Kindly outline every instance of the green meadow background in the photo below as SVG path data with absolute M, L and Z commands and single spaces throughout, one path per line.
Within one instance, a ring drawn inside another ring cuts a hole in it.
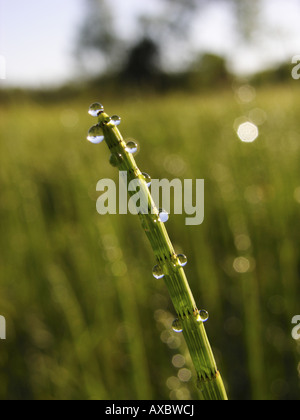
M 167 228 L 176 250 L 188 256 L 186 273 L 199 308 L 208 310 L 210 317 L 206 327 L 230 399 L 265 399 L 276 400 L 299 399 L 300 343 L 292 338 L 292 318 L 300 313 L 300 84 L 294 83 L 251 89 L 246 101 L 239 88 L 193 93 L 112 95 L 101 92 L 101 87 L 93 92 L 51 101 L 40 95 L 26 95 L 18 92 L 0 102 L 0 268 L 0 314 L 6 317 L 8 338 L 0 343 L 0 399 L 198 399 L 193 371 L 182 336 L 172 331 L 171 324 L 176 315 L 163 282 L 152 277 L 154 256 L 136 216 L 101 215 L 96 213 L 97 181 L 104 178 L 118 179 L 117 170 L 109 165 L 109 152 L 105 144 L 93 145 L 85 140 L 89 128 L 95 121 L 87 112 L 91 102 L 100 101 L 108 114 L 122 116 L 121 132 L 125 138 L 134 138 L 141 146 L 136 158 L 139 168 L 154 178 L 205 179 L 205 222 L 199 226 L 185 226 L 185 216 L 171 215 Z M 242 143 L 235 132 L 241 118 L 248 118 L 259 126 L 260 136 L 253 144 Z

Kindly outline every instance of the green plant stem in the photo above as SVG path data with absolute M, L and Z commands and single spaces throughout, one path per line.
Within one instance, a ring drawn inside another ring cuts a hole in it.
M 219 373 L 203 323 L 199 321 L 199 312 L 187 280 L 184 270 L 180 265 L 164 224 L 158 220 L 158 213 L 143 175 L 137 166 L 135 160 L 132 155 L 125 150 L 126 144 L 120 132 L 116 126 L 110 122 L 110 117 L 104 112 L 98 116 L 99 123 L 102 127 L 106 143 L 110 150 L 119 170 L 127 172 L 128 183 L 135 179 L 140 179 L 140 190 L 139 195 L 143 194 L 148 203 L 148 214 L 139 214 L 141 223 L 153 249 L 158 264 L 163 270 L 165 283 L 183 329 L 183 334 L 189 350 L 197 375 L 197 385 L 202 394 L 203 399 L 208 400 L 226 400 L 227 396 L 220 373 Z M 131 196 L 137 192 L 128 192 Z

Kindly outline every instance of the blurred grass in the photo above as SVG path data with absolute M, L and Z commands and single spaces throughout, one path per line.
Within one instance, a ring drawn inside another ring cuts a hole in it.
M 189 372 L 191 368 L 183 339 L 170 330 L 174 313 L 163 283 L 152 278 L 151 270 L 155 260 L 135 216 L 99 216 L 96 212 L 96 182 L 103 177 L 118 180 L 118 173 L 108 163 L 109 152 L 104 145 L 91 145 L 85 141 L 87 130 L 94 122 L 87 113 L 89 104 L 100 99 L 108 113 L 122 116 L 122 134 L 137 140 L 141 146 L 137 161 L 141 169 L 155 178 L 205 178 L 205 222 L 199 227 L 185 227 L 184 216 L 172 216 L 166 226 L 178 252 L 183 252 L 190 258 L 186 272 L 199 307 L 208 310 L 210 314 L 207 331 L 231 399 L 299 399 L 300 345 L 291 338 L 292 316 L 299 314 L 300 238 L 300 156 L 299 89 L 296 84 L 288 87 L 260 88 L 251 102 L 241 103 L 233 90 L 200 95 L 132 96 L 120 102 L 113 98 L 84 96 L 54 104 L 16 97 L 5 106 L 0 104 L 0 216 L 1 224 L 0 247 L 0 312 L 7 320 L 7 341 L 0 341 L 0 399 L 187 399 L 197 397 Z M 248 114 L 258 116 L 260 136 L 252 145 L 240 142 L 234 130 L 235 120 Z

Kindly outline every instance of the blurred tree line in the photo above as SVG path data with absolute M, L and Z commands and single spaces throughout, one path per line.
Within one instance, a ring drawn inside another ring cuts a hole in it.
M 151 13 L 134 13 L 134 22 L 128 22 L 131 27 L 131 37 L 125 37 L 119 26 L 121 21 L 125 19 L 116 8 L 116 4 L 107 0 L 84 0 L 86 5 L 85 15 L 79 28 L 74 53 L 80 72 L 80 84 L 77 79 L 56 89 L 26 91 L 0 90 L 0 103 L 9 101 L 16 94 L 20 98 L 28 95 L 38 101 L 58 101 L 62 98 L 75 98 L 78 91 L 96 88 L 101 85 L 101 89 L 111 93 L 117 91 L 120 95 L 120 86 L 126 96 L 126 87 L 163 92 L 173 90 L 196 91 L 229 86 L 235 77 L 229 69 L 226 57 L 204 50 L 200 44 L 197 49 L 191 47 L 192 33 L 199 17 L 212 6 L 223 7 L 228 11 L 231 17 L 229 24 L 233 24 L 236 35 L 236 45 L 232 47 L 241 49 L 254 46 L 261 42 L 261 36 L 268 30 L 267 23 L 263 21 L 261 11 L 263 0 L 149 0 L 153 5 Z M 291 73 L 293 65 L 289 63 L 284 63 L 246 78 L 255 86 L 270 84 L 293 83 Z M 86 76 L 86 83 L 82 83 L 84 76 Z
M 172 87 L 177 84 L 191 84 L 195 83 L 199 86 L 208 86 L 226 83 L 230 78 L 225 59 L 210 52 L 196 51 L 190 49 L 192 27 L 199 13 L 204 12 L 207 7 L 220 4 L 227 7 L 234 19 L 234 25 L 240 43 L 250 44 L 253 39 L 253 34 L 260 30 L 259 16 L 261 0 L 185 0 L 159 0 L 156 13 L 136 15 L 135 21 L 135 36 L 131 39 L 124 39 L 118 28 L 116 16 L 118 12 L 107 0 L 86 0 L 86 15 L 79 32 L 76 54 L 78 59 L 85 68 L 92 69 L 93 75 L 105 75 L 129 84 L 140 85 L 160 85 Z M 168 57 L 170 51 L 174 51 L 177 58 L 170 63 Z

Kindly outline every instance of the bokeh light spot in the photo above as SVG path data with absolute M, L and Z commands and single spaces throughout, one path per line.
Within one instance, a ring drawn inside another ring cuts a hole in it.
M 246 122 L 241 124 L 238 128 L 237 132 L 238 136 L 242 142 L 250 143 L 254 142 L 257 138 L 259 134 L 259 132 L 258 127 L 254 124 L 250 122 Z

